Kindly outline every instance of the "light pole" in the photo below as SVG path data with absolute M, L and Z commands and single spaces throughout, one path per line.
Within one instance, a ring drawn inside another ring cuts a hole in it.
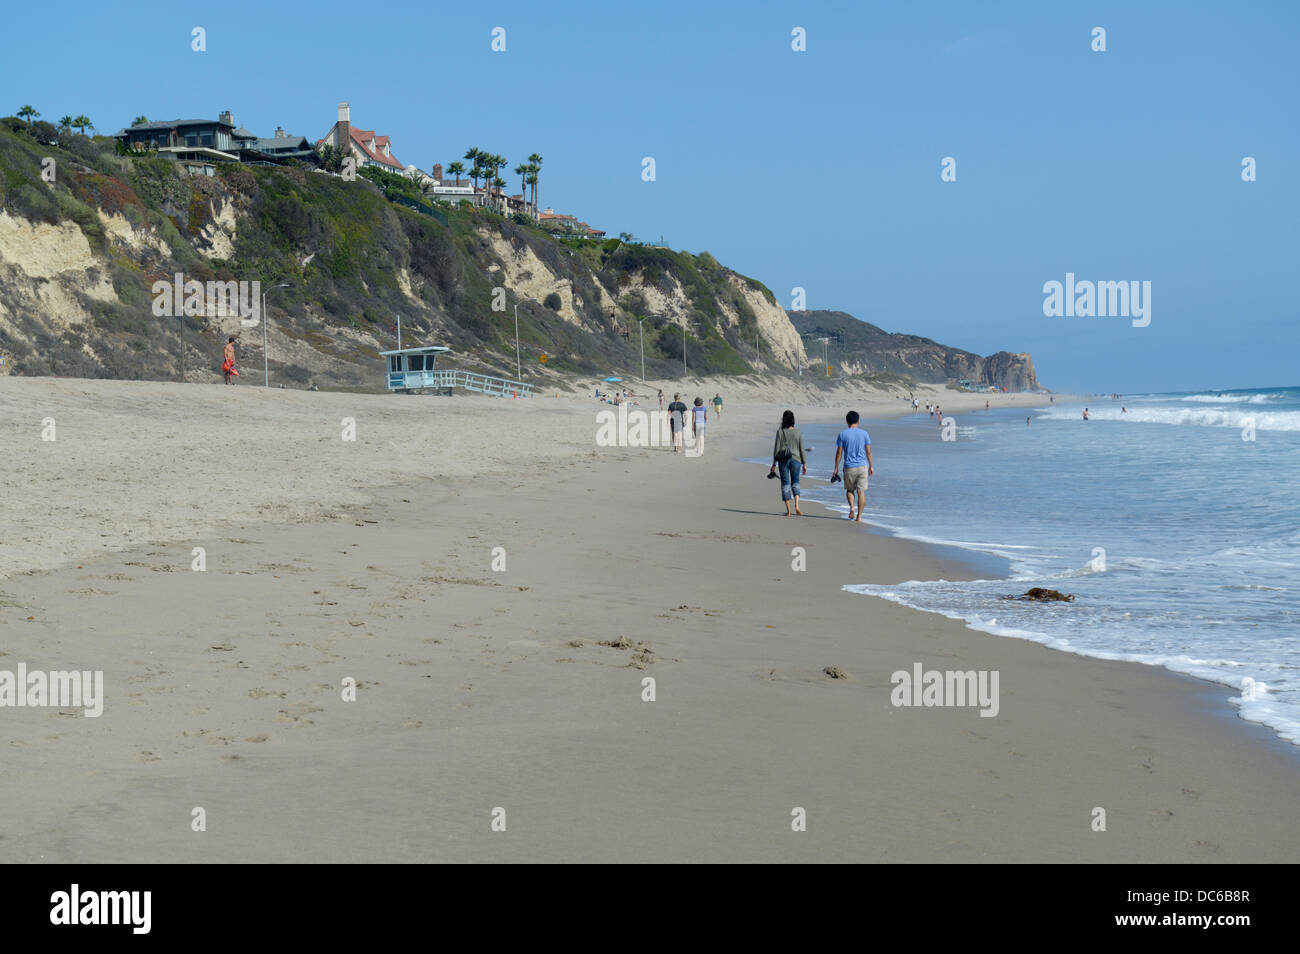
M 520 346 L 518 316 L 518 309 L 520 304 L 527 302 L 538 302 L 537 298 L 529 298 L 521 301 L 517 301 L 514 306 L 516 338 L 517 366 L 517 381 L 521 381 L 521 369 Z
M 645 385 L 644 339 L 643 322 L 647 318 L 643 317 L 637 320 L 640 334 L 640 345 L 642 372 L 642 381 Z
M 809 337 L 816 341 L 823 343 L 823 364 L 828 366 L 829 362 L 827 345 L 830 340 L 839 340 L 839 335 L 819 337 L 811 334 L 805 334 L 800 337 Z
M 262 312 L 261 316 L 263 331 L 264 369 L 264 387 L 269 388 L 269 358 L 267 340 L 267 325 L 269 320 L 269 316 L 267 310 L 267 292 L 264 291 L 262 297 Z M 280 283 L 272 286 L 274 288 L 284 288 L 293 287 L 288 283 Z
M 683 315 L 682 324 L 683 346 L 683 377 L 686 378 L 687 374 L 686 349 L 686 319 Z

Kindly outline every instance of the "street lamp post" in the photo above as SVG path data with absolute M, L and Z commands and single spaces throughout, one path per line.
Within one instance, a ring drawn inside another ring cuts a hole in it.
M 640 334 L 640 345 L 642 372 L 642 381 L 645 385 L 644 339 L 643 323 L 646 318 L 644 317 L 637 320 Z
M 269 315 L 267 311 L 267 292 L 264 291 L 262 297 L 262 309 L 261 318 L 263 330 L 264 374 L 264 387 L 269 388 L 269 356 L 267 338 L 267 325 L 269 321 Z M 275 288 L 284 288 L 293 287 L 288 283 L 280 283 L 271 287 Z
M 518 309 L 520 304 L 527 302 L 538 302 L 537 298 L 529 298 L 521 301 L 517 301 L 514 306 L 516 341 L 517 365 L 517 381 L 521 381 L 521 368 L 520 345 L 518 317 Z

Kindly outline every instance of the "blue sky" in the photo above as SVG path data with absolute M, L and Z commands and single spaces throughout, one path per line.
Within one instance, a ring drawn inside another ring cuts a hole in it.
M 146 2 L 118 5 L 80 2 L 26 5 L 8 10 L 0 112 L 31 103 L 49 119 L 85 111 L 105 133 L 143 113 L 154 119 L 211 116 L 228 107 L 238 123 L 266 136 L 278 125 L 315 139 L 332 125 L 337 101 L 350 101 L 354 124 L 390 135 L 397 158 L 427 170 L 478 145 L 517 161 L 542 153 L 541 201 L 605 229 L 702 251 L 767 284 L 787 308 L 795 286 L 805 289 L 808 307 L 843 310 L 893 331 L 916 333 L 978 352 L 1030 350 L 1044 384 L 1059 389 L 1139 391 L 1297 384 L 1300 307 L 1297 303 L 1300 125 L 1296 121 L 1300 4 L 1114 3 L 681 3 L 311 4 Z M 1069 271 L 1080 279 L 1152 281 L 1152 324 L 1135 329 L 1123 318 L 1046 318 L 1041 287 Z M 957 159 L 957 182 L 940 182 L 940 159 Z M 1244 156 L 1257 159 L 1258 181 L 1240 181 Z M 206 29 L 207 52 L 191 51 L 191 28 Z M 1091 30 L 1106 28 L 1107 52 L 1092 52 Z M 491 51 L 492 28 L 506 28 L 506 52 Z M 807 52 L 790 49 L 795 26 L 806 29 Z M 656 159 L 656 181 L 640 178 L 645 155 Z

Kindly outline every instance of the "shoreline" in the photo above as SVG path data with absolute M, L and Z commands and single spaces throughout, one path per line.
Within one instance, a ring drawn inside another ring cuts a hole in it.
M 1162 664 L 1127 658 L 1114 659 L 1077 649 L 1066 649 L 1043 642 L 1054 637 L 1039 632 L 1041 639 L 1006 634 L 977 627 L 961 616 L 916 607 L 875 594 L 855 593 L 853 595 L 887 602 L 913 612 L 936 616 L 994 638 L 1028 643 L 1068 656 L 1140 666 L 1185 679 L 1205 697 L 1207 714 L 1226 718 L 1249 729 L 1249 736 L 1256 741 L 1263 740 L 1300 766 L 1300 744 L 1281 737 L 1272 725 L 1242 717 L 1240 710 L 1228 701 L 1241 687 L 1173 669 Z M 942 542 L 915 538 L 896 533 L 885 526 L 864 521 L 860 529 L 874 536 L 916 548 L 933 561 L 933 571 L 929 575 L 910 578 L 916 581 L 989 579 L 989 571 L 998 579 L 1011 581 L 1011 560 L 1005 556 Z M 814 417 L 812 427 L 833 430 L 842 423 L 838 418 Z M 811 503 L 825 510 L 839 521 L 840 517 L 827 503 L 805 498 L 805 507 Z M 738 462 L 749 463 L 761 454 L 747 453 L 737 458 Z M 806 435 L 810 430 L 800 424 Z M 901 584 L 908 581 L 901 579 L 894 582 Z
M 917 578 L 945 565 L 917 541 L 848 532 L 835 517 L 783 518 L 773 485 L 737 459 L 775 417 L 772 406 L 725 408 L 703 458 L 685 461 L 662 449 L 590 448 L 595 405 L 543 406 L 414 405 L 443 412 L 429 442 L 438 449 L 459 428 L 474 459 L 434 455 L 437 473 L 405 482 L 394 464 L 368 470 L 398 480 L 340 500 L 335 480 L 355 476 L 348 448 L 316 439 L 338 424 L 337 405 L 297 445 L 319 455 L 258 460 L 256 476 L 280 488 L 279 468 L 316 470 L 325 512 L 301 523 L 258 519 L 206 531 L 198 522 L 169 541 L 109 552 L 57 570 L 16 573 L 2 585 L 13 606 L 0 629 L 3 663 L 106 669 L 106 708 L 98 720 L 33 709 L 8 711 L 12 768 L 0 785 L 12 859 L 55 861 L 509 861 L 1261 861 L 1293 858 L 1299 839 L 1290 821 L 1300 761 L 1242 741 L 1261 726 L 1218 718 L 1205 705 L 1208 688 L 1152 667 L 1098 660 L 973 630 L 961 623 L 839 590 L 846 580 Z M 1001 714 L 991 719 L 969 709 L 899 709 L 889 705 L 889 673 L 915 664 L 1002 672 Z M 255 427 L 282 441 L 315 418 L 279 403 Z M 169 440 L 149 401 L 121 412 L 154 445 Z M 382 420 L 359 414 L 373 460 L 389 457 Z M 201 443 L 208 420 L 193 406 L 180 415 Z M 182 474 L 221 485 L 220 461 Z M 489 830 L 494 807 L 508 812 L 510 838 Z M 791 806 L 807 808 L 808 831 L 791 836 Z M 1107 808 L 1109 833 L 1089 830 L 1092 807 Z M 189 572 L 191 547 L 206 546 L 207 572 Z M 209 833 L 190 832 L 192 807 L 206 808 Z M 808 572 L 791 572 L 792 547 L 806 548 Z M 340 700 L 343 678 L 357 679 L 357 702 Z M 657 680 L 657 700 L 642 702 L 646 676 Z M 508 566 L 491 570 L 494 547 L 504 547 Z M 394 405 L 399 426 L 413 407 Z

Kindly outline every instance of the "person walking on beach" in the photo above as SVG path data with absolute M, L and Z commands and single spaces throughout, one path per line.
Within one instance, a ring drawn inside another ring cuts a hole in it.
M 235 336 L 230 336 L 223 350 L 223 362 L 222 369 L 225 384 L 229 385 L 233 384 L 233 377 L 238 375 L 235 365 L 236 356 L 235 345 Z
M 680 394 L 675 392 L 673 400 L 669 405 L 668 410 L 670 425 L 673 437 L 674 453 L 682 453 L 683 447 L 683 436 L 686 423 L 685 418 L 687 411 L 686 405 L 680 401 Z
M 773 462 L 768 476 L 779 473 L 781 482 L 781 498 L 786 508 L 785 516 L 791 516 L 791 500 L 793 499 L 794 515 L 802 515 L 799 505 L 800 487 L 800 476 L 807 473 L 806 462 L 801 432 L 795 425 L 795 417 L 792 411 L 786 410 L 783 414 L 780 426 L 776 434 L 773 451 Z
M 849 411 L 846 416 L 847 427 L 838 434 L 836 441 L 836 452 L 832 481 L 838 476 L 841 458 L 845 464 L 843 478 L 849 509 L 848 519 L 860 522 L 869 478 L 875 473 L 869 434 L 858 426 L 860 415 L 855 411 Z M 857 505 L 854 511 L 855 496 Z
M 716 417 L 720 418 L 722 410 L 723 401 L 720 396 L 720 393 L 715 393 L 715 396 L 712 403 L 713 403 Z
M 707 409 L 702 398 L 698 396 L 694 399 L 691 416 L 692 429 L 695 441 L 694 456 L 702 456 L 704 449 L 704 439 L 707 426 Z
M 658 397 L 659 407 L 661 411 L 664 409 L 664 393 L 662 389 L 658 389 Z

